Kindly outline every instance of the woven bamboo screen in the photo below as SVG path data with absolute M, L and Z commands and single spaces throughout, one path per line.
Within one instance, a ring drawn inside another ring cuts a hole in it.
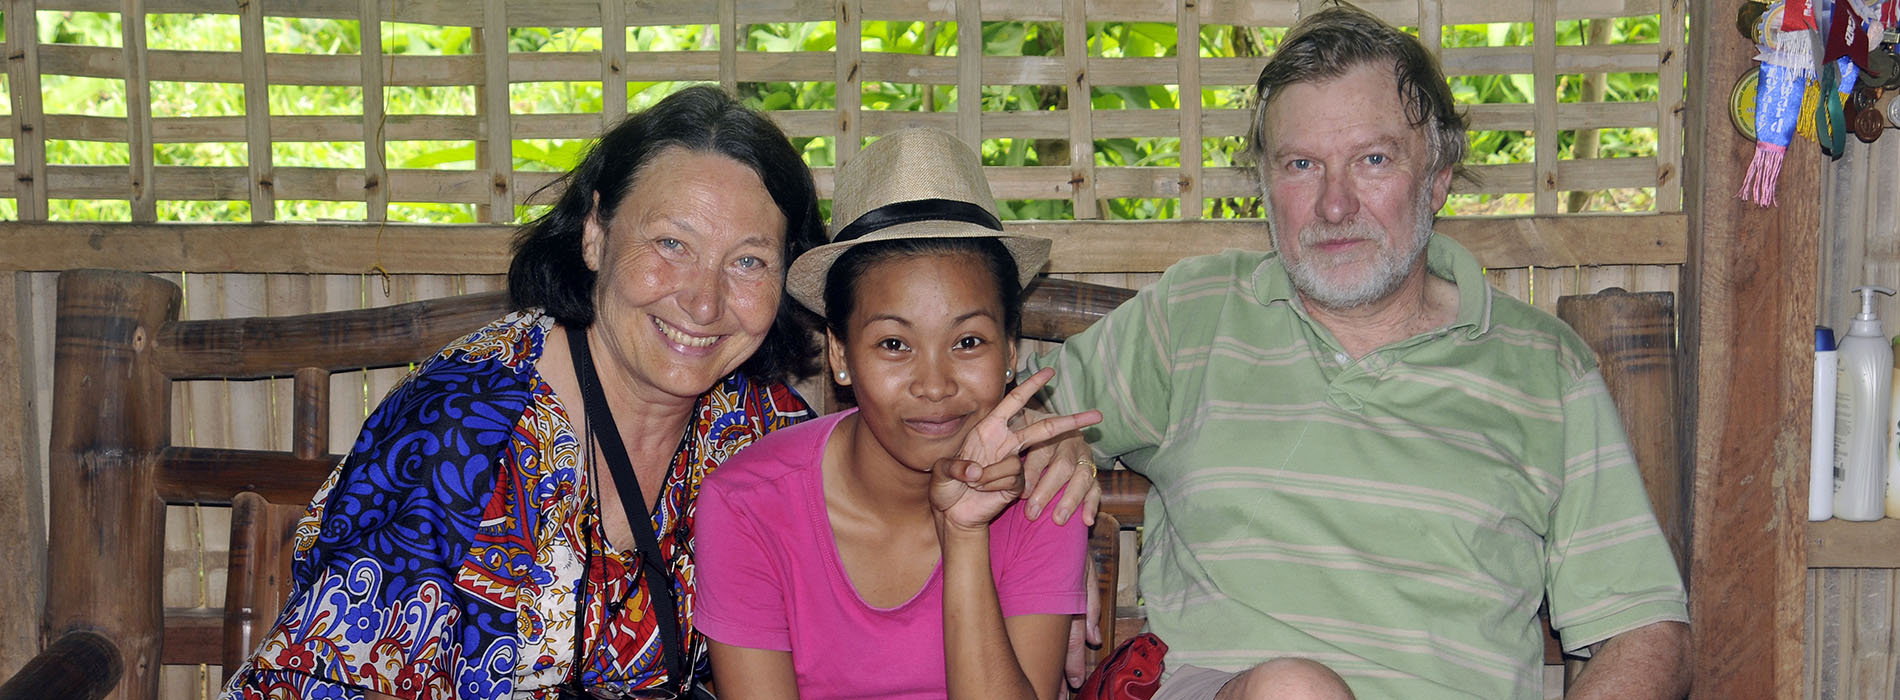
M 815 157 L 821 193 L 830 191 L 830 165 L 849 158 L 867 137 L 901 126 L 930 124 L 992 146 L 1028 142 L 1060 152 L 1039 165 L 995 165 L 988 173 L 1000 200 L 1058 202 L 1072 220 L 1009 223 L 1056 239 L 1053 272 L 1135 287 L 1184 255 L 1267 244 L 1260 222 L 1221 218 L 1249 212 L 1256 185 L 1230 161 L 1248 114 L 1193 95 L 1249 88 L 1265 58 L 1200 56 L 1125 57 L 1089 44 L 1093 24 L 1140 21 L 1192 48 L 1206 26 L 1243 26 L 1270 51 L 1272 38 L 1319 2 L 1283 0 L 934 0 L 3 0 L 7 99 L 0 117 L 1 203 L 11 203 L 20 221 L 0 224 L 0 270 L 27 270 L 16 304 L 25 311 L 24 363 L 39 368 L 34 421 L 44 428 L 51 385 L 52 270 L 90 266 L 163 271 L 186 288 L 187 318 L 298 313 L 384 304 L 498 287 L 513 221 L 555 173 L 516 166 L 517 146 L 589 139 L 633 105 L 650 104 L 672 83 L 708 81 L 751 96 L 765 83 L 828 87 L 836 100 L 816 109 L 774 109 L 773 116 Z M 1447 26 L 1508 23 L 1530 27 L 1529 46 L 1443 47 L 1440 53 L 1448 74 L 1528 78 L 1530 102 L 1469 105 L 1473 132 L 1526 132 L 1539 137 L 1528 160 L 1474 166 L 1481 183 L 1455 186 L 1466 202 L 1485 196 L 1516 197 L 1524 216 L 1447 220 L 1438 227 L 1478 252 L 1500 289 L 1552 309 L 1557 296 L 1617 285 L 1639 290 L 1671 290 L 1688 245 L 1681 212 L 1685 3 L 1668 0 L 1368 0 L 1360 5 L 1442 47 Z M 174 394 L 175 443 L 219 447 L 285 447 L 288 383 L 196 383 Z M 373 96 L 420 90 L 459 91 L 469 97 L 459 113 L 387 113 L 384 100 L 368 99 L 353 113 L 254 110 L 205 117 L 155 112 L 154 85 L 216 83 L 258 106 L 299 90 L 335 89 Z M 188 609 L 220 602 L 226 509 L 173 507 L 169 512 L 166 605 Z M 819 50 L 758 50 L 736 40 L 758 23 L 814 23 L 851 38 L 879 21 L 926 23 L 926 32 L 953 35 L 955 50 L 929 56 L 880 51 L 850 40 Z M 385 47 L 399 26 L 463 28 L 473 51 L 454 56 L 392 50 L 326 54 L 274 52 L 272 36 L 299 19 L 352 23 L 363 47 Z M 147 47 L 149 18 L 162 14 L 219 15 L 240 26 L 239 46 Z M 354 424 L 402 374 L 399 369 L 333 377 L 333 450 L 345 449 Z M 1598 73 L 1656 73 L 1660 87 L 1652 101 L 1559 103 L 1560 82 Z M 1653 128 L 1654 155 L 1613 159 L 1565 158 L 1557 132 Z M 1627 45 L 1559 45 L 1566 22 L 1659 15 L 1656 41 Z M 509 87 L 564 82 L 599 92 L 600 112 L 549 114 L 516 109 Z M 46 114 L 46 90 L 76 78 L 117 84 L 111 112 Z M 981 34 L 997 22 L 1033 26 L 1062 39 L 1053 56 L 991 55 Z M 563 28 L 598 29 L 600 50 L 568 53 L 506 51 L 514 32 Z M 74 12 L 102 13 L 120 18 L 118 42 L 41 42 L 42 30 Z M 1569 214 L 1566 192 L 1645 191 L 1648 203 L 1631 215 Z M 1177 109 L 1111 109 L 1078 97 L 1157 85 L 1188 96 Z M 409 143 L 470 143 L 470 164 L 401 168 L 390 155 Z M 702 26 L 699 44 L 661 52 L 629 49 L 637 27 Z M 166 667 L 165 697 L 201 697 L 218 684 L 216 668 Z M 360 143 L 356 160 L 311 165 L 281 157 L 286 143 Z M 232 202 L 252 224 L 171 222 L 178 202 Z M 239 157 L 216 163 L 161 164 L 154 152 L 169 144 L 227 144 Z M 1057 107 L 1030 111 L 987 110 L 975 96 L 1024 88 L 1055 95 Z M 125 152 L 116 162 L 47 162 L 62 142 L 109 143 Z M 1129 165 L 1108 155 L 1122 138 L 1174 144 L 1174 157 Z M 128 212 L 116 222 L 63 222 L 56 214 L 71 201 L 110 202 Z M 405 223 L 415 204 L 461 207 L 480 223 L 424 226 Z M 353 202 L 363 213 L 352 222 L 312 222 L 292 202 Z M 896 110 L 876 98 L 884 84 L 937 86 L 925 102 Z M 1117 201 L 1173 204 L 1161 220 L 1113 221 Z M 374 265 L 394 273 L 393 292 L 361 273 Z
M 1104 55 L 1089 44 L 1091 23 L 1143 21 L 1174 31 L 1180 48 L 1200 46 L 1201 27 L 1220 24 L 1249 28 L 1266 43 L 1318 1 L 1233 2 L 1136 0 L 990 0 L 986 2 L 754 0 L 5 0 L 10 113 L 0 117 L 0 136 L 11 136 L 13 178 L 0 179 L 0 199 L 12 198 L 22 222 L 46 222 L 52 200 L 116 200 L 129 204 L 129 226 L 103 228 L 118 255 L 58 225 L 22 225 L 0 242 L 13 270 L 91 265 L 210 272 L 357 272 L 377 264 L 401 273 L 485 273 L 504 268 L 506 227 L 556 173 L 516 169 L 515 143 L 589 138 L 635 103 L 651 102 L 650 82 L 711 81 L 744 93 L 749 85 L 780 82 L 836 85 L 835 108 L 772 112 L 795 139 L 824 139 L 841 162 L 873 135 L 901 126 L 930 125 L 953 131 L 971 143 L 1028 140 L 1067 148 L 1066 165 L 993 166 L 988 174 L 1001 200 L 1064 200 L 1076 223 L 1024 225 L 1057 238 L 1056 272 L 1155 271 L 1185 254 L 1264 244 L 1258 224 L 1195 220 L 1245 207 L 1257 190 L 1247 171 L 1230 163 L 1249 118 L 1244 108 L 1203 108 L 1202 90 L 1247 90 L 1264 58 L 1203 57 L 1191 49 L 1160 58 Z M 1361 5 L 1439 46 L 1447 25 L 1528 23 L 1531 45 L 1439 49 L 1448 74 L 1527 76 L 1534 87 L 1531 103 L 1470 105 L 1472 130 L 1529 132 L 1536 148 L 1527 162 L 1475 166 L 1480 184 L 1459 183 L 1460 194 L 1520 195 L 1532 214 L 1503 224 L 1455 219 L 1440 225 L 1494 267 L 1680 263 L 1685 250 L 1681 201 L 1684 8 L 1668 0 L 1383 0 Z M 255 110 L 225 116 L 154 116 L 151 86 L 165 81 L 241 86 L 245 104 L 266 105 L 275 91 L 325 87 L 378 96 L 394 90 L 457 89 L 473 91 L 465 114 L 388 114 L 381 99 L 363 99 L 360 113 L 316 115 Z M 475 50 L 466 55 L 272 53 L 271 32 L 295 19 L 342 20 L 355 24 L 363 47 L 382 47 L 389 22 L 466 29 Z M 829 23 L 840 37 L 857 37 L 868 21 L 918 22 L 956 38 L 952 55 L 888 54 L 846 40 L 825 51 L 759 51 L 730 40 L 758 23 Z M 154 227 L 163 201 L 244 201 L 253 222 L 290 221 L 279 201 L 361 202 L 368 227 L 286 224 L 236 233 L 207 225 Z M 158 14 L 225 15 L 241 26 L 242 45 L 228 50 L 146 49 L 145 19 Z M 125 116 L 44 113 L 41 87 L 58 76 L 120 81 Z M 1603 128 L 1653 129 L 1657 147 L 1645 157 L 1577 159 L 1562 158 L 1557 133 Z M 1655 73 L 1660 87 L 1653 102 L 1558 102 L 1558 82 L 1601 73 Z M 1659 14 L 1661 31 L 1653 44 L 1557 45 L 1564 22 Z M 563 82 L 597 87 L 603 107 L 598 113 L 522 114 L 511 104 L 509 86 Z M 112 13 L 122 19 L 116 47 L 39 42 L 39 26 L 69 12 Z M 986 55 L 980 31 L 993 23 L 1035 24 L 1062 38 L 1058 56 Z M 474 144 L 473 168 L 394 168 L 386 161 L 393 143 L 454 140 Z M 1650 217 L 1563 216 L 1564 192 L 1644 191 Z M 508 52 L 511 30 L 598 28 L 598 52 Z M 273 146 L 299 142 L 361 143 L 361 164 L 282 166 L 274 163 Z M 153 146 L 169 143 L 240 143 L 246 157 L 237 165 L 157 165 Z M 703 25 L 708 41 L 690 50 L 640 52 L 627 47 L 630 26 Z M 1122 86 L 1165 86 L 1187 96 L 1177 109 L 1104 109 L 1083 98 Z M 885 83 L 938 85 L 949 99 L 900 111 L 865 108 L 866 91 Z M 393 203 L 440 203 L 469 207 L 484 225 L 408 228 Z M 1061 91 L 1061 105 L 1040 111 L 986 111 L 976 95 L 1016 86 Z M 47 163 L 48 143 L 65 140 L 125 144 L 125 164 Z M 1178 142 L 1178 157 L 1126 166 L 1096 152 L 1106 140 L 1133 138 Z M 1173 221 L 1132 227 L 1107 223 L 1106 201 L 1127 199 L 1172 201 Z M 818 167 L 821 191 L 829 192 L 830 167 Z

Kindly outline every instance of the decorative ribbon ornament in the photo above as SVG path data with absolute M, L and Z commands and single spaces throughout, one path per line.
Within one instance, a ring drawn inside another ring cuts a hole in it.
M 1756 120 L 1757 148 L 1738 197 L 1764 207 L 1773 206 L 1784 154 L 1792 138 L 1800 106 L 1801 91 L 1805 80 L 1798 71 L 1787 67 L 1765 63 L 1760 68 L 1760 80 L 1756 95 Z
M 1784 6 L 1776 2 L 1761 19 L 1757 60 L 1761 62 L 1755 107 L 1757 148 L 1737 197 L 1764 206 L 1773 206 L 1783 158 L 1795 132 L 1802 111 L 1803 93 L 1812 77 L 1813 55 L 1809 33 L 1804 31 L 1782 31 Z

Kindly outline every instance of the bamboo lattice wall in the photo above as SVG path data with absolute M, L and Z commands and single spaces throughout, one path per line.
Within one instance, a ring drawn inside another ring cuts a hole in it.
M 11 295 L 20 332 L 17 374 L 32 405 L 4 429 L 26 435 L 28 469 L 43 470 L 51 375 L 52 269 L 110 267 L 160 272 L 186 288 L 185 318 L 288 314 L 371 306 L 498 287 L 518 209 L 556 174 L 515 168 L 514 141 L 587 139 L 627 112 L 647 83 L 704 81 L 736 90 L 767 82 L 836 84 L 836 108 L 771 112 L 792 137 L 829 140 L 841 162 L 875 134 L 905 126 L 937 126 L 973 143 L 1031 139 L 1066 147 L 1062 165 L 993 166 L 987 172 L 998 199 L 1065 201 L 1075 220 L 1009 224 L 1056 240 L 1051 273 L 1136 287 L 1182 256 L 1269 244 L 1260 222 L 1210 218 L 1214 202 L 1247 202 L 1257 191 L 1250 174 L 1227 160 L 1249 120 L 1243 109 L 1203 107 L 1200 91 L 1249 88 L 1265 59 L 1186 56 L 1130 58 L 1102 55 L 1087 44 L 1090 22 L 1145 22 L 1171 26 L 1181 46 L 1197 46 L 1205 25 L 1284 28 L 1318 1 L 1118 0 L 765 0 L 4 0 L 7 110 L 0 118 L 0 139 L 10 139 L 12 177 L 0 178 L 0 200 L 11 200 L 20 221 L 0 225 L 0 294 Z M 1474 166 L 1479 182 L 1457 182 L 1455 194 L 1522 196 L 1531 215 L 1446 219 L 1438 228 L 1474 249 L 1502 290 L 1553 312 L 1557 296 L 1619 286 L 1636 291 L 1673 291 L 1688 247 L 1682 190 L 1686 4 L 1668 0 L 1381 0 L 1358 3 L 1394 23 L 1415 28 L 1453 76 L 1526 75 L 1534 87 L 1533 103 L 1469 106 L 1473 131 L 1519 131 L 1539 136 L 1530 161 Z M 240 86 L 247 104 L 265 105 L 274 90 L 329 86 L 373 96 L 419 87 L 473 89 L 472 109 L 463 114 L 389 114 L 382 100 L 368 99 L 352 114 L 153 115 L 152 83 L 203 82 Z M 176 444 L 287 448 L 289 381 L 192 385 L 175 396 Z M 380 47 L 389 22 L 469 28 L 476 51 L 466 55 L 272 53 L 265 49 L 276 24 L 292 18 L 355 21 L 364 47 Z M 830 51 L 754 52 L 731 40 L 758 23 L 831 23 L 839 37 L 856 37 L 866 21 L 926 22 L 957 38 L 953 55 L 886 54 L 846 40 Z M 220 605 L 226 516 L 221 508 L 172 509 L 166 605 L 186 608 Z M 1063 93 L 1064 107 L 1036 111 L 986 111 L 979 99 L 956 99 L 926 112 L 865 109 L 864 88 L 878 83 L 948 85 L 959 98 L 995 88 L 1035 86 Z M 147 50 L 143 19 L 164 13 L 233 15 L 244 39 L 237 50 Z M 42 87 L 53 76 L 122 81 L 125 116 L 45 113 Z M 541 81 L 597 85 L 605 108 L 597 114 L 521 114 L 511 106 L 509 86 Z M 1660 90 L 1652 102 L 1558 102 L 1558 81 L 1602 73 L 1657 73 Z M 1654 129 L 1654 156 L 1573 160 L 1560 152 L 1558 132 L 1616 128 Z M 400 372 L 334 377 L 332 451 L 346 450 L 355 425 Z M 1659 14 L 1662 31 L 1656 44 L 1558 45 L 1561 23 Z M 979 30 L 988 23 L 1031 23 L 1059 29 L 1064 43 L 1056 56 L 986 55 Z M 122 20 L 117 46 L 40 43 L 40 26 L 67 12 L 110 13 Z M 389 164 L 391 144 L 444 140 L 474 143 L 476 163 L 465 169 L 401 168 Z M 581 53 L 507 52 L 510 31 L 524 28 L 600 28 L 601 50 Z M 1176 110 L 1097 109 L 1088 98 L 1102 88 L 1155 85 L 1190 96 Z M 695 51 L 643 52 L 628 49 L 629 27 L 704 25 L 713 39 Z M 360 142 L 361 166 L 277 165 L 274 143 Z M 1649 192 L 1652 210 L 1635 214 L 1566 214 L 1566 193 L 1598 190 Z M 249 225 L 164 222 L 162 202 L 228 201 L 248 204 Z M 1450 25 L 1530 24 L 1531 46 L 1442 47 Z M 153 147 L 170 143 L 238 143 L 246 157 L 242 165 L 158 164 Z M 1120 165 L 1097 154 L 1100 141 L 1125 138 L 1174 140 L 1179 158 L 1158 164 Z M 48 144 L 64 140 L 124 144 L 125 164 L 48 163 Z M 123 222 L 51 222 L 54 202 L 116 199 L 130 211 Z M 468 206 L 480 224 L 424 226 L 402 222 L 401 202 Z M 361 202 L 361 222 L 292 221 L 281 202 Z M 1127 199 L 1175 201 L 1172 220 L 1110 221 L 1105 202 Z M 218 670 L 177 667 L 166 671 L 166 697 L 195 697 L 217 683 Z M 830 167 L 818 167 L 821 197 L 831 191 Z M 389 284 L 363 273 L 376 265 L 395 274 Z

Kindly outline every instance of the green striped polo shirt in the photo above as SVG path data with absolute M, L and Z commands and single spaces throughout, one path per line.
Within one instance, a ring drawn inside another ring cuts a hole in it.
M 1149 628 L 1170 645 L 1165 663 L 1240 671 L 1266 659 L 1293 655 L 1323 661 L 1343 675 L 1361 698 L 1542 698 L 1541 629 L 1535 615 L 1545 597 L 1566 650 L 1576 650 L 1649 623 L 1687 619 L 1682 581 L 1648 502 L 1621 424 L 1589 347 L 1561 320 L 1490 289 L 1475 258 L 1454 241 L 1435 235 L 1427 248 L 1428 270 L 1457 284 L 1460 309 L 1453 325 L 1385 346 L 1355 361 L 1305 312 L 1276 253 L 1239 251 L 1182 260 L 1138 296 L 1036 363 L 1059 370 L 1045 397 L 1060 412 L 1099 408 L 1105 420 L 1089 434 L 1094 448 L 1151 478 L 1139 578 Z

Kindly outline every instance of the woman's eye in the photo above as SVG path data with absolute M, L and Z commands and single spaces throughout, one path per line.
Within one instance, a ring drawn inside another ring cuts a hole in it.
M 684 243 L 675 238 L 663 237 L 655 240 L 655 244 L 662 248 L 669 250 L 679 250 L 684 248 Z
M 984 342 L 981 338 L 974 336 L 967 336 L 959 339 L 955 344 L 953 348 L 963 350 L 973 349 L 982 345 Z
M 1294 159 L 1288 164 L 1291 169 L 1299 171 L 1308 170 L 1313 166 L 1313 162 L 1308 159 Z
M 1385 164 L 1388 160 L 1387 156 L 1383 154 L 1372 154 L 1365 157 L 1365 159 L 1368 164 L 1375 165 L 1380 165 Z
M 738 259 L 736 263 L 741 269 L 750 270 L 762 269 L 766 267 L 765 261 L 757 256 L 752 256 L 748 255 Z
M 908 345 L 899 339 L 891 338 L 887 338 L 877 342 L 877 347 L 888 352 L 902 352 L 908 350 Z

